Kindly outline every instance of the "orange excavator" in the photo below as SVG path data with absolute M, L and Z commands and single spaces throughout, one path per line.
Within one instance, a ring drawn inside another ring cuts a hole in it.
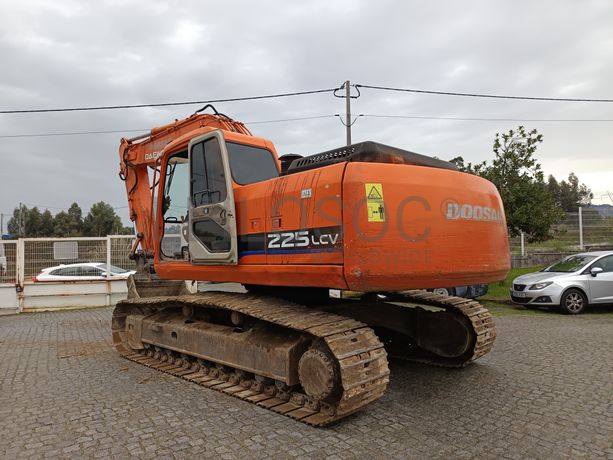
M 132 254 L 138 271 L 128 282 L 129 298 L 116 304 L 112 322 L 114 345 L 122 357 L 256 404 L 314 426 L 325 426 L 357 411 L 381 397 L 389 382 L 388 355 L 441 366 L 462 367 L 490 351 L 497 333 L 489 311 L 474 300 L 440 295 L 425 289 L 493 282 L 504 278 L 509 268 L 509 250 L 503 205 L 494 185 L 479 177 L 458 171 L 452 163 L 374 142 L 363 142 L 308 156 L 286 155 L 279 157 L 271 141 L 253 136 L 244 125 L 213 109 L 214 113 L 200 113 L 152 130 L 147 135 L 120 141 L 120 177 L 125 181 L 131 217 L 138 231 Z M 241 283 L 243 292 L 226 292 L 215 287 L 220 283 Z M 206 292 L 196 292 L 197 281 L 206 281 Z

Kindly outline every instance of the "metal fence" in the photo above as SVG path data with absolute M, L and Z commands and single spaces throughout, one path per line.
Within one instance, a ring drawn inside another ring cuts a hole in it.
M 603 216 L 593 208 L 579 208 L 577 212 L 568 212 L 562 222 L 552 227 L 551 237 L 545 241 L 530 243 L 525 235 L 509 239 L 512 260 L 526 259 L 531 260 L 537 265 L 541 264 L 538 260 L 543 259 L 542 264 L 550 262 L 546 254 L 558 259 L 560 255 L 586 251 L 592 251 L 602 249 L 613 249 L 613 216 Z
M 17 277 L 17 241 L 0 241 L 0 284 L 15 284 Z
M 87 238 L 28 238 L 18 240 L 18 254 L 16 275 L 18 283 L 28 282 L 45 269 L 61 265 L 66 265 L 78 263 L 100 263 L 113 265 L 122 268 L 130 269 L 134 268 L 134 262 L 128 258 L 134 236 L 107 236 L 109 237 Z
M 98 238 L 28 238 L 15 241 L 0 241 L 0 314 L 7 314 L 25 311 L 36 311 L 69 308 L 95 307 L 112 305 L 127 296 L 127 286 L 124 278 L 111 276 L 106 266 L 110 265 L 127 269 L 134 269 L 134 262 L 128 258 L 135 237 L 131 236 L 109 236 Z M 39 275 L 43 270 L 62 265 L 69 266 L 61 275 L 66 275 L 66 279 L 59 280 L 41 280 Z M 99 263 L 100 267 L 69 267 L 77 263 Z
M 110 264 L 125 269 L 131 270 L 135 269 L 135 262 L 128 257 L 135 239 L 131 236 L 129 237 L 121 236 L 109 236 L 110 248 Z

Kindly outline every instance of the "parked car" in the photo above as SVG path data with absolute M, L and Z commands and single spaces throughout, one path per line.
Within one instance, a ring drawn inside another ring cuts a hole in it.
M 510 293 L 513 302 L 529 307 L 546 306 L 559 306 L 563 313 L 576 314 L 583 312 L 589 304 L 604 304 L 613 303 L 613 251 L 598 251 L 577 254 L 569 256 L 549 266 L 538 272 L 523 275 L 514 279 Z
M 43 269 L 40 274 L 34 277 L 32 281 L 85 281 L 106 280 L 107 263 L 77 263 L 51 267 Z M 110 265 L 110 277 L 115 280 L 120 279 L 127 279 L 130 275 L 136 272 Z
M 484 295 L 488 292 L 488 284 L 476 284 L 474 285 L 462 286 L 443 288 L 428 289 L 428 291 L 443 295 L 447 295 L 470 298 L 475 298 Z

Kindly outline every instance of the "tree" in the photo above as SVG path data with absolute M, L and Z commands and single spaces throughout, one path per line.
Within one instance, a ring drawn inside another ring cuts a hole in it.
M 44 237 L 52 237 L 54 234 L 54 220 L 52 214 L 47 208 L 42 214 L 40 226 L 40 235 Z
M 42 224 L 42 214 L 36 206 L 31 209 L 24 205 L 20 205 L 22 206 L 14 209 L 12 218 L 8 222 L 7 228 L 9 233 L 10 234 L 17 238 L 28 237 L 37 237 L 44 236 L 41 226 Z
M 56 237 L 65 237 L 69 236 L 70 230 L 70 217 L 67 212 L 61 211 L 55 215 L 53 223 L 54 224 L 54 228 L 53 232 Z
M 84 232 L 86 236 L 105 236 L 113 234 L 131 234 L 132 232 L 131 228 L 124 227 L 120 217 L 117 216 L 112 206 L 102 201 L 93 205 L 84 220 L 83 223 Z
M 14 208 L 13 215 L 9 220 L 7 224 L 7 229 L 9 234 L 13 235 L 13 237 L 17 238 L 25 236 L 25 224 L 29 210 L 26 205 L 20 205 L 20 207 Z
M 7 222 L 7 232 L 16 238 L 29 237 L 53 237 L 105 236 L 109 234 L 133 234 L 132 227 L 124 227 L 120 218 L 111 206 L 103 202 L 93 205 L 87 217 L 83 220 L 81 207 L 76 203 L 72 203 L 67 211 L 61 211 L 54 216 L 47 208 L 42 214 L 37 207 L 29 209 L 24 205 L 14 209 L 12 218 Z
M 580 184 L 577 176 L 572 171 L 568 177 L 568 181 L 562 180 L 559 184 L 553 175 L 549 176 L 547 185 L 548 189 L 555 199 L 557 205 L 567 212 L 576 212 L 579 207 L 589 205 L 593 196 L 591 190 L 584 184 Z
M 453 158 L 448 162 L 452 163 L 457 166 L 459 170 L 463 172 L 467 170 L 466 169 L 465 161 L 462 156 L 458 156 Z
M 67 213 L 68 217 L 68 236 L 72 236 L 74 237 L 78 236 L 82 236 L 83 230 L 83 224 L 82 211 L 77 203 L 72 203 Z
M 563 214 L 544 180 L 544 175 L 538 162 L 534 155 L 538 146 L 543 140 L 543 136 L 534 129 L 528 132 L 523 126 L 519 126 L 517 130 L 512 129 L 505 133 L 495 135 L 493 147 L 494 159 L 491 164 L 484 162 L 475 165 L 469 164 L 464 166 L 463 158 L 461 163 L 466 171 L 483 177 L 494 183 L 498 189 L 505 208 L 506 219 L 510 234 L 515 237 L 523 231 L 528 237 L 528 241 L 540 241 L 548 238 L 551 226 L 563 219 Z
M 25 237 L 38 237 L 42 236 L 40 230 L 42 219 L 42 215 L 36 206 L 27 212 L 25 222 Z
M 469 173 L 476 175 L 482 175 L 484 172 L 484 168 L 487 168 L 486 162 L 478 163 L 479 164 L 466 163 L 462 156 L 457 156 L 448 161 L 456 166 L 457 166 L 459 171 Z

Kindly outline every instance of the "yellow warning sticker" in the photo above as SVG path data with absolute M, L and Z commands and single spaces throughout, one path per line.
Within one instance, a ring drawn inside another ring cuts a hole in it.
M 385 213 L 383 193 L 383 188 L 381 183 L 366 183 L 365 188 L 368 216 L 368 222 L 385 222 Z

